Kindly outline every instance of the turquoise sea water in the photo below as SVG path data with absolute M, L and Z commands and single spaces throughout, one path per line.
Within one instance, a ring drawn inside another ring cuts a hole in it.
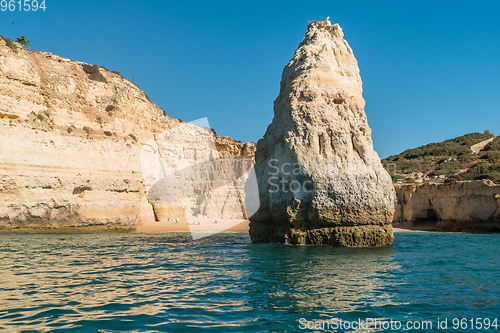
M 0 234 L 0 330 L 8 332 L 319 332 L 323 329 L 334 332 L 394 332 L 420 325 L 422 321 L 429 321 L 433 326 L 408 331 L 415 332 L 500 332 L 500 322 L 495 329 L 494 317 L 500 319 L 500 235 L 420 233 L 396 233 L 394 245 L 386 248 L 352 249 L 311 246 L 300 247 L 272 244 L 251 244 L 247 234 L 221 234 L 193 242 L 187 234 L 147 235 L 143 234 L 45 235 Z M 437 323 L 447 319 L 448 327 L 437 328 Z M 477 328 L 488 323 L 483 317 L 491 320 L 489 329 Z M 356 327 L 360 323 L 372 324 L 368 329 Z M 391 318 L 394 322 L 393 330 L 387 326 Z M 464 326 L 453 329 L 457 321 Z M 396 320 L 403 326 L 397 330 Z M 375 318 L 379 326 L 372 326 Z

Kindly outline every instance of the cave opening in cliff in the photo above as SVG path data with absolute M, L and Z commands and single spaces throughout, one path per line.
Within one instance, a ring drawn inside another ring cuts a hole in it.
M 425 211 L 425 217 L 421 217 L 416 219 L 413 223 L 413 226 L 423 228 L 437 228 L 437 224 L 440 220 L 434 208 L 430 208 Z
M 433 209 L 428 209 L 427 212 L 427 219 L 430 220 L 438 220 L 437 214 L 435 210 Z

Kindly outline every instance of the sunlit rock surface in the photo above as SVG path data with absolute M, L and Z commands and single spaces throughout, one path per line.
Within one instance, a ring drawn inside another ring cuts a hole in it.
M 152 103 L 145 93 L 118 73 L 44 52 L 29 52 L 10 40 L 0 37 L 0 231 L 60 232 L 130 231 L 145 223 L 153 223 L 162 219 L 162 211 L 148 195 L 149 187 L 144 184 L 145 180 L 140 150 L 151 140 L 183 123 L 166 116 L 164 111 Z M 202 209 L 208 211 L 222 211 L 224 216 L 234 216 L 233 207 L 240 207 L 239 197 L 229 197 L 227 192 L 214 192 Z M 251 146 L 229 139 L 216 139 L 228 154 L 253 155 Z M 191 131 L 191 136 L 184 136 L 179 148 L 197 154 L 206 152 Z M 218 154 L 212 139 L 211 158 L 218 159 Z M 194 189 L 184 188 L 185 195 L 197 194 Z M 160 153 L 166 153 L 166 149 L 159 139 Z M 193 131 L 209 133 L 199 127 Z M 177 214 L 182 215 L 184 211 L 181 206 Z
M 220 154 L 217 148 L 208 124 L 204 126 L 190 123 L 186 123 L 159 134 L 145 144 L 141 152 L 142 168 L 148 197 L 159 219 L 179 218 L 187 223 L 190 227 L 191 232 L 201 236 L 221 231 L 243 222 L 247 219 L 247 210 L 252 215 L 256 209 L 250 205 L 245 205 L 246 194 L 258 198 L 258 189 L 253 167 L 253 160 L 243 155 Z

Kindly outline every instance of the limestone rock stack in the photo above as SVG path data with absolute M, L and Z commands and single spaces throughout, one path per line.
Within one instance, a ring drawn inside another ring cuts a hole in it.
M 260 209 L 250 220 L 250 233 L 253 242 L 280 242 L 296 244 L 327 244 L 335 246 L 361 247 L 390 245 L 393 240 L 391 223 L 394 210 L 394 192 L 390 177 L 384 169 L 378 156 L 373 148 L 371 133 L 364 110 L 365 102 L 362 96 L 362 84 L 356 59 L 352 50 L 344 39 L 342 30 L 338 24 L 332 25 L 328 20 L 311 22 L 304 39 L 283 72 L 279 96 L 274 103 L 274 118 L 263 138 L 257 143 L 256 158 L 256 168 L 260 197 Z

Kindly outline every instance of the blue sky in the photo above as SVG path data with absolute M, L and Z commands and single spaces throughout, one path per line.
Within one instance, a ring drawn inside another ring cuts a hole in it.
M 500 65 L 500 1 L 494 1 L 173 1 L 72 1 L 46 0 L 46 12 L 0 12 L 1 22 L 0 34 L 10 38 L 26 35 L 32 47 L 119 71 L 127 78 L 135 77 L 135 82 L 171 117 L 187 121 L 207 117 L 219 135 L 226 135 L 242 141 L 256 141 L 262 137 L 273 118 L 273 101 L 278 96 L 282 70 L 303 38 L 309 21 L 330 16 L 331 23 L 339 23 L 359 62 L 366 103 L 366 111 L 376 150 L 382 158 L 417 146 L 487 129 L 500 135 L 499 111 Z

